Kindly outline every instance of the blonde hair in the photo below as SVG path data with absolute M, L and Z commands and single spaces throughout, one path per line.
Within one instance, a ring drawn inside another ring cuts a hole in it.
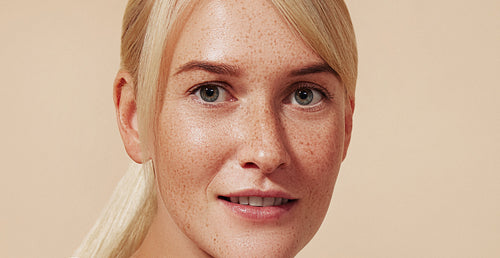
M 121 69 L 128 71 L 132 76 L 134 81 L 141 148 L 145 158 L 153 154 L 149 144 L 154 141 L 154 130 L 161 101 L 160 85 L 165 85 L 166 76 L 161 71 L 168 71 L 173 49 L 167 44 L 175 44 L 175 40 L 195 4 L 196 0 L 129 0 L 123 20 L 121 54 Z M 133 163 L 116 188 L 107 207 L 75 253 L 75 257 L 129 257 L 137 250 L 146 235 L 156 211 L 156 194 L 153 164 L 151 160 L 144 160 L 142 165 Z M 348 10 L 343 0 L 271 0 L 276 9 L 305 42 L 338 73 L 350 100 L 354 102 L 354 96 L 357 74 L 357 53 L 355 36 Z

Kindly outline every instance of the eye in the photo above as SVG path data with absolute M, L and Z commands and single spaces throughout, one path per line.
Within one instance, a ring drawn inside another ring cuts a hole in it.
M 215 84 L 204 84 L 206 85 L 202 85 L 195 89 L 192 93 L 193 94 L 204 102 L 216 103 L 217 102 L 229 101 L 231 98 L 230 94 L 222 87 Z
M 293 104 L 297 104 L 303 106 L 311 106 L 316 104 L 320 102 L 323 98 L 323 94 L 319 91 L 314 89 L 308 88 L 300 88 L 296 90 L 295 90 L 291 96 L 289 97 L 291 98 L 290 102 Z

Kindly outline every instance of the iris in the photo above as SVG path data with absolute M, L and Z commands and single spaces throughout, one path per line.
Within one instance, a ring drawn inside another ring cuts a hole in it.
M 217 86 L 207 85 L 208 86 L 204 86 L 200 87 L 200 96 L 202 99 L 203 100 L 207 102 L 214 102 L 218 99 L 219 95 L 219 90 Z
M 311 89 L 299 89 L 295 91 L 295 98 L 296 102 L 300 105 L 307 105 L 311 103 L 313 99 L 314 95 Z

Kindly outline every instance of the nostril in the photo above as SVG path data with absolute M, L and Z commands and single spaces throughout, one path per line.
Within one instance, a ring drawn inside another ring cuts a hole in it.
M 257 169 L 259 168 L 255 163 L 251 162 L 247 162 L 245 163 L 244 163 L 242 167 L 245 168 L 252 168 Z

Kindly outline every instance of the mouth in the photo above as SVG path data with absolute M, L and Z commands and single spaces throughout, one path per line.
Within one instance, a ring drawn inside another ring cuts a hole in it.
M 261 223 L 274 222 L 288 218 L 294 214 L 293 210 L 296 210 L 300 199 L 294 198 L 295 196 L 283 191 L 270 189 L 264 191 L 256 189 L 246 189 L 224 195 L 225 194 L 218 195 L 217 199 L 224 209 L 234 218 L 238 221 L 244 220 Z
M 292 203 L 297 201 L 297 199 L 290 199 L 279 197 L 270 197 L 248 196 L 230 196 L 232 197 L 224 196 L 218 196 L 218 199 L 236 204 L 244 205 L 246 206 L 261 207 L 282 206 L 289 203 Z

